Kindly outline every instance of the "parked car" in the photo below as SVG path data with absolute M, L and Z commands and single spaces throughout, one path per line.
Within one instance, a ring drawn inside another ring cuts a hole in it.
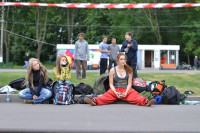
M 186 70 L 184 69 L 189 70 L 193 69 L 192 68 L 192 66 L 191 65 L 186 63 L 187 62 L 182 62 L 181 67 L 181 69 Z

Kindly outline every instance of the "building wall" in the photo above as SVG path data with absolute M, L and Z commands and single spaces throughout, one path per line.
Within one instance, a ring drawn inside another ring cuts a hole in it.
M 179 63 L 179 54 L 180 46 L 178 45 L 138 45 L 138 54 L 137 52 L 138 58 L 138 68 L 140 69 L 144 69 L 145 67 L 145 52 L 146 50 L 151 51 L 153 51 L 154 55 L 154 59 L 151 61 L 153 62 L 152 66 L 155 68 L 160 68 L 161 62 L 160 64 L 161 57 L 160 59 L 161 50 L 176 50 L 176 65 L 180 64 Z M 74 54 L 74 49 L 75 45 L 67 44 L 58 44 L 57 47 L 57 55 L 66 54 L 64 55 L 68 56 L 68 61 L 69 59 L 71 63 L 74 63 L 72 59 Z M 88 65 L 99 64 L 100 58 L 99 46 L 97 45 L 89 45 L 90 55 L 90 60 L 88 61 Z M 120 45 L 119 45 L 120 47 L 122 46 Z

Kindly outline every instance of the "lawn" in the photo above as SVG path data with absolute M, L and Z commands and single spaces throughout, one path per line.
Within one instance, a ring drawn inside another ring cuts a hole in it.
M 47 69 L 53 69 L 56 65 L 56 64 L 42 63 Z M 24 65 L 13 65 L 13 69 L 22 69 L 22 66 Z M 4 65 L 4 68 L 6 68 L 6 65 Z
M 193 91 L 196 93 L 193 95 L 197 95 L 200 96 L 200 85 L 199 81 L 200 77 L 200 74 L 196 73 L 187 74 L 179 73 L 141 73 L 143 74 L 139 74 L 139 76 L 147 81 L 157 81 L 164 80 L 166 81 L 166 85 L 170 86 L 174 86 L 180 91 L 183 93 L 184 91 L 189 90 Z M 8 84 L 9 84 L 9 82 L 18 78 L 25 77 L 26 73 L 27 72 L 0 72 L 0 86 L 4 86 Z M 70 81 L 75 85 L 76 85 L 82 82 L 91 85 L 92 87 L 95 81 L 99 76 L 99 73 L 87 73 L 87 78 L 85 79 L 76 79 L 76 74 L 74 73 L 72 73 L 71 77 L 72 77 Z M 49 73 L 49 77 L 52 78 L 53 78 L 53 73 Z

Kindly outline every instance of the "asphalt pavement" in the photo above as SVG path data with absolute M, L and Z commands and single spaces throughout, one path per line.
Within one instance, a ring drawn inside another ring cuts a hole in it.
M 29 104 L 25 104 L 18 102 L 20 103 L 0 103 L 0 132 L 20 132 L 18 133 L 25 132 L 42 133 L 42 132 L 75 133 L 98 133 L 102 132 L 109 133 L 113 132 L 118 133 L 147 133 L 165 133 L 187 133 L 200 132 L 200 105 L 155 105 L 151 107 L 145 107 L 137 106 L 129 104 L 112 104 L 103 106 L 93 107 L 87 104 L 83 105 L 79 104 L 73 105 L 66 105 L 64 106 L 39 104 L 35 105 Z M 138 73 L 200 73 L 200 71 L 182 70 L 169 70 L 147 69 L 142 70 L 138 70 Z M 25 69 L 0 69 L 0 72 L 25 72 Z M 86 72 L 99 72 L 99 70 L 89 70 Z M 52 69 L 47 71 L 52 72 Z M 73 69 L 72 72 L 76 72 Z
M 101 106 L 97 106 L 93 107 L 87 104 L 66 105 L 62 106 L 56 105 L 48 105 L 36 104 L 38 105 L 15 103 L 0 103 L 0 111 L 1 115 L 0 120 L 0 132 L 56 132 L 77 133 L 81 133 L 102 132 L 109 133 L 113 132 L 118 133 L 134 133 L 146 133 L 144 132 L 153 133 L 169 133 L 174 133 L 178 132 L 182 133 L 186 132 L 189 133 L 196 132 L 200 132 L 200 105 L 154 105 L 151 107 L 146 107 L 138 106 L 130 104 L 113 104 Z

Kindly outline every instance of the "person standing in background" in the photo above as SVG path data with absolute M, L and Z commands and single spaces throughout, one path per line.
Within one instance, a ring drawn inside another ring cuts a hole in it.
M 29 53 L 27 51 L 25 58 L 25 62 L 24 60 L 25 64 L 22 68 L 24 69 L 26 67 L 28 71 L 28 63 L 30 58 L 29 57 Z
M 196 55 L 194 59 L 194 63 L 195 71 L 196 71 L 198 67 L 199 61 L 197 56 Z
M 90 56 L 89 51 L 88 43 L 85 39 L 84 41 L 84 33 L 79 33 L 78 36 L 79 40 L 77 42 L 76 40 L 75 46 L 74 59 L 76 62 L 76 71 L 77 79 L 80 79 L 81 77 L 81 65 L 82 67 L 82 79 L 85 79 L 86 77 L 87 61 L 89 61 Z
M 127 64 L 132 68 L 133 72 L 133 78 L 137 78 L 137 57 L 138 45 L 137 41 L 133 38 L 133 34 L 131 32 L 127 32 L 125 35 L 125 39 L 126 39 L 123 43 L 121 48 L 121 52 L 125 52 L 127 57 L 128 57 Z
M 108 37 L 107 36 L 103 36 L 102 39 L 102 41 L 99 45 L 99 51 L 101 52 L 100 61 L 100 75 L 104 74 L 106 72 L 107 68 L 108 53 L 110 53 L 110 51 L 108 51 L 108 46 L 107 41 Z
M 111 43 L 108 47 L 109 52 L 110 50 L 109 59 L 109 72 L 110 70 L 111 69 L 113 64 L 114 64 L 114 67 L 117 66 L 116 57 L 119 52 L 120 52 L 120 48 L 116 43 L 116 38 L 113 37 L 112 40 L 112 45 Z

